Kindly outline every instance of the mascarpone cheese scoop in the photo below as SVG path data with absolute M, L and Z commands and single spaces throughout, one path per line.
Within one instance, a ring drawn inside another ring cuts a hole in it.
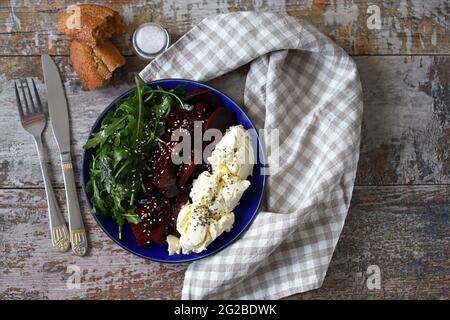
M 207 161 L 212 165 L 213 172 L 231 173 L 230 174 L 238 177 L 243 180 L 252 174 L 254 161 L 255 160 L 251 138 L 249 133 L 244 129 L 242 125 L 238 125 L 229 128 L 227 132 L 215 147 Z
M 250 182 L 245 179 L 253 172 L 254 154 L 250 134 L 240 125 L 231 127 L 217 145 L 208 160 L 212 166 L 212 173 L 206 171 L 202 172 L 194 182 L 190 194 L 191 202 L 183 206 L 179 213 L 177 221 L 177 230 L 180 234 L 180 239 L 170 234 L 167 238 L 169 255 L 177 253 L 189 254 L 191 252 L 200 252 L 206 250 L 207 246 L 224 232 L 229 232 L 233 226 L 235 219 L 233 211 L 238 204 L 245 190 L 250 186 Z

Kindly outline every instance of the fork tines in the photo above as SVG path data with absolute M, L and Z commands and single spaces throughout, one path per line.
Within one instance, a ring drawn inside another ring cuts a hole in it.
M 15 81 L 14 85 L 15 89 L 15 93 L 18 107 L 21 118 L 32 115 L 36 114 L 43 113 L 42 105 L 40 99 L 34 80 L 35 79 L 31 79 L 32 84 L 34 93 L 34 100 L 27 79 L 22 79 L 18 81 Z

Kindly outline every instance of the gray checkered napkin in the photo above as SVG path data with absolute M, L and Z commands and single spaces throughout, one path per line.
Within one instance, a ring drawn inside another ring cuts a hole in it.
M 279 153 L 281 161 L 278 172 L 268 176 L 264 205 L 249 228 L 238 241 L 211 257 L 192 263 L 186 271 L 182 295 L 183 299 L 275 299 L 321 287 L 322 283 L 342 229 L 350 203 L 359 153 L 361 119 L 363 107 L 361 86 L 354 62 L 342 49 L 308 23 L 289 16 L 268 13 L 242 12 L 221 15 L 205 19 L 149 64 L 139 75 L 145 80 L 154 80 L 162 78 L 183 78 L 206 81 L 227 73 L 250 62 L 244 93 L 245 110 L 258 128 L 279 129 Z

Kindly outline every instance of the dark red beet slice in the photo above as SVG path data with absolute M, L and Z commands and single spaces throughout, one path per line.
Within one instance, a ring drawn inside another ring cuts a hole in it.
M 151 179 L 153 178 L 149 178 L 146 183 L 145 185 L 146 189 L 146 193 L 148 194 L 149 193 L 153 193 L 151 192 L 156 191 L 156 187 L 153 180 Z
M 163 217 L 160 222 L 153 223 L 151 227 L 144 227 L 139 224 L 130 224 L 131 229 L 136 238 L 137 244 L 142 247 L 143 247 L 153 242 L 159 244 L 164 245 L 168 232 L 169 232 L 168 227 L 168 217 Z M 148 230 L 149 233 L 144 232 Z
M 180 195 L 182 193 L 187 193 L 188 195 L 192 188 L 192 183 L 188 183 L 179 187 L 180 191 Z
M 162 138 L 162 140 L 166 142 L 170 142 L 171 140 L 172 133 L 170 129 L 169 130 L 165 132 Z
M 131 229 L 136 238 L 136 240 L 139 246 L 144 246 L 152 242 L 164 244 L 168 231 L 168 223 L 171 213 L 169 201 L 161 196 L 151 195 L 150 196 L 139 201 L 141 205 L 135 209 L 135 213 L 141 218 L 141 222 L 137 224 L 130 224 Z
M 173 235 L 179 238 L 181 236 L 176 227 L 176 219 L 175 217 L 175 221 L 170 221 L 169 224 L 168 230 L 169 228 L 168 234 Z
M 159 172 L 156 176 L 155 183 L 157 187 L 160 192 L 164 192 L 171 188 L 176 182 L 176 169 L 171 160 L 167 160 L 162 160 L 164 163 L 163 167 L 162 165 L 163 170 Z
M 197 116 L 191 111 L 179 108 L 173 108 L 165 120 L 169 127 L 173 130 L 180 128 L 184 128 L 189 130 L 192 131 L 193 127 L 193 122 L 196 120 Z
M 191 146 L 192 144 L 192 140 L 194 135 L 193 132 L 183 128 L 178 128 L 172 133 L 170 139 L 168 140 L 172 143 L 173 147 L 173 151 L 171 152 L 181 152 L 183 146 L 182 142 L 191 140 Z
M 204 88 L 196 88 L 198 89 L 194 89 L 187 93 L 187 95 L 184 99 L 188 102 L 194 105 L 198 102 L 204 102 L 211 106 L 214 109 L 221 107 L 222 107 L 222 105 L 218 96 L 214 93 L 208 89 Z
M 188 182 L 191 177 L 198 169 L 199 165 L 194 163 L 194 160 L 192 159 L 191 163 L 187 164 L 183 164 L 179 167 L 179 171 L 178 175 L 177 182 L 179 185 L 183 186 Z
M 189 202 L 189 192 L 187 191 L 183 193 L 180 193 L 176 198 L 175 196 L 171 212 L 178 216 L 178 214 L 181 209 L 185 204 Z
M 213 113 L 214 109 L 213 107 L 208 104 L 204 102 L 197 102 L 194 107 L 194 111 L 199 119 L 201 120 L 205 120 Z
M 221 107 L 215 110 L 204 124 L 204 131 L 208 130 L 209 129 L 217 129 L 221 131 L 221 132 L 225 132 L 226 129 L 235 124 L 236 120 L 236 117 L 234 113 L 231 109 Z
M 180 191 L 178 187 L 174 184 L 172 184 L 167 187 L 163 188 L 159 190 L 164 196 L 164 197 L 169 198 L 173 197 L 180 193 Z
M 153 153 L 151 160 L 152 180 L 157 189 L 163 194 L 169 192 L 169 194 L 172 193 L 174 187 L 177 179 L 177 167 L 172 161 L 171 155 L 172 149 L 176 144 L 176 142 L 170 142 L 165 144 L 160 145 L 158 149 Z
M 165 245 L 166 244 L 166 240 L 168 233 L 168 227 L 169 217 L 166 216 L 161 219 L 162 220 L 158 222 L 153 225 L 150 232 L 150 241 L 161 245 Z
M 143 247 L 148 244 L 150 243 L 150 236 L 143 232 L 142 226 L 139 225 L 141 224 L 131 224 L 130 222 L 130 227 L 136 239 L 138 246 Z
M 163 141 L 168 142 L 181 142 L 180 136 L 185 137 L 191 138 L 192 134 L 190 128 L 189 130 L 184 128 L 180 128 L 176 129 L 170 129 L 164 133 L 163 137 Z M 173 134 L 173 138 L 172 136 Z

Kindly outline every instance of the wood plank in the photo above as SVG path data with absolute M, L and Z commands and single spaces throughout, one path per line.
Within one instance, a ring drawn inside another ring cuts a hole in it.
M 411 59 L 406 57 L 372 58 L 357 57 L 356 60 L 363 87 L 364 105 L 361 153 L 357 176 L 357 184 L 364 185 L 409 184 L 429 184 L 450 183 L 450 157 L 449 153 L 450 123 L 450 98 L 449 94 L 450 80 L 450 57 L 415 57 Z
M 449 251 L 450 247 L 448 197 L 450 186 L 397 186 L 393 187 L 356 187 L 347 220 L 322 288 L 318 290 L 290 297 L 294 299 L 354 298 L 365 299 L 379 298 L 384 299 L 422 298 L 449 299 L 450 273 Z M 41 188 L 21 190 L 0 190 L 0 234 L 1 254 L 0 299 L 11 299 L 55 298 L 62 299 L 163 299 L 180 298 L 184 271 L 188 264 L 174 265 L 146 261 L 123 250 L 106 237 L 88 213 L 84 200 L 83 210 L 92 249 L 85 258 L 53 252 L 50 247 L 44 192 Z M 369 290 L 366 285 L 367 276 L 365 272 L 370 265 L 377 265 L 381 271 L 381 290 Z M 67 289 L 67 282 L 74 272 L 67 268 L 72 265 L 79 266 L 81 274 L 81 289 Z M 58 198 L 65 211 L 62 190 L 58 190 Z
M 171 37 L 175 40 L 204 18 L 221 13 L 249 10 L 284 13 L 310 21 L 350 53 L 354 55 L 397 54 L 407 55 L 414 54 L 447 54 L 450 49 L 450 9 L 446 1 L 439 0 L 423 1 L 418 0 L 394 2 L 390 0 L 377 1 L 381 16 L 381 29 L 370 30 L 367 26 L 368 8 L 372 4 L 364 0 L 346 1 L 319 0 L 309 1 L 278 1 L 274 0 L 264 1 L 238 1 L 230 2 L 222 1 L 180 0 L 158 1 L 126 1 L 121 1 L 91 1 L 107 5 L 121 12 L 130 25 L 130 30 L 134 30 L 142 22 L 155 21 L 160 23 L 169 30 Z M 0 7 L 0 21 L 6 21 L 0 25 L 0 55 L 34 55 L 46 52 L 53 54 L 67 54 L 69 42 L 56 29 L 56 23 L 59 13 L 68 5 L 78 1 L 35 1 L 11 1 L 15 4 L 12 8 L 5 0 Z M 118 42 L 123 53 L 130 54 L 131 32 L 123 36 Z
M 343 230 L 322 287 L 318 290 L 291 297 L 291 299 L 450 299 L 450 263 L 449 186 L 390 186 L 388 187 L 356 187 L 353 195 L 352 202 Z M 381 274 L 381 289 L 371 289 L 367 286 L 368 277 L 373 271 L 368 270 L 369 266 L 379 266 Z
M 101 231 L 88 211 L 85 201 L 82 201 L 82 209 L 91 249 L 85 258 L 76 257 L 69 252 L 62 254 L 52 250 L 49 235 L 46 210 L 45 195 L 42 189 L 18 190 L 0 190 L 0 201 L 1 259 L 0 296 L 7 299 L 29 298 L 38 299 L 89 298 L 117 299 L 148 298 L 175 298 L 179 296 L 185 267 L 183 264 L 178 265 L 162 264 L 146 261 L 120 248 Z M 81 289 L 68 290 L 66 284 L 72 272 L 66 268 L 72 265 L 80 267 Z M 58 190 L 57 195 L 62 208 L 66 215 L 63 190 Z
M 354 57 L 359 69 L 364 92 L 365 106 L 363 121 L 361 154 L 357 176 L 357 185 L 437 184 L 450 184 L 450 156 L 448 152 L 450 135 L 449 110 L 449 83 L 450 57 L 408 57 Z M 45 94 L 39 57 L 0 57 L 0 100 L 3 104 L 0 114 L 4 138 L 0 139 L 0 188 L 43 187 L 39 166 L 31 137 L 20 128 L 14 95 L 12 88 L 12 78 L 36 77 L 41 96 L 45 101 Z M 57 62 L 62 72 L 71 108 L 71 114 L 73 145 L 77 173 L 80 167 L 82 148 L 92 124 L 103 109 L 119 94 L 131 86 L 133 74 L 144 67 L 146 63 L 129 56 L 127 66 L 117 73 L 112 84 L 94 92 L 87 92 L 80 87 L 80 82 L 71 69 L 67 57 L 57 57 Z M 246 68 L 242 69 L 223 78 L 212 81 L 212 85 L 222 90 L 241 104 Z M 53 181 L 56 186 L 62 186 L 57 149 L 51 131 L 48 127 L 45 132 L 45 141 L 51 151 L 50 159 L 53 170 Z

